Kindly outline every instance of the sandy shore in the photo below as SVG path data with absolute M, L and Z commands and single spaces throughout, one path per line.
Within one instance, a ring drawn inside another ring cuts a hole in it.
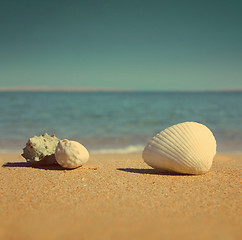
M 238 154 L 218 154 L 215 158 L 213 166 L 210 172 L 204 175 L 193 176 L 176 174 L 167 172 L 157 172 L 146 165 L 142 160 L 140 154 L 112 154 L 92 155 L 90 161 L 84 167 L 72 170 L 64 170 L 59 167 L 39 168 L 30 167 L 19 154 L 0 154 L 0 160 L 3 165 L 0 169 L 0 239 L 22 240 L 35 239 L 125 239 L 173 239 L 241 239 L 242 235 L 241 214 L 241 198 L 240 187 L 242 155 Z

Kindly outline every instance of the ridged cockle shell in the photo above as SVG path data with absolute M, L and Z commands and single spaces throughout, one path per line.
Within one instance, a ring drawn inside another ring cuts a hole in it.
M 143 158 L 145 162 L 149 165 L 154 168 L 171 170 L 177 172 L 187 174 L 200 174 L 208 172 L 211 168 L 213 159 L 216 153 L 216 141 L 214 136 L 210 130 L 205 126 L 199 123 L 195 122 L 184 122 L 170 127 L 159 133 L 151 139 L 144 149 L 143 154 Z
M 62 167 L 72 169 L 72 168 L 76 168 L 81 166 L 88 161 L 89 157 L 89 154 L 86 148 L 81 144 L 79 142 L 67 140 L 68 139 L 64 139 L 59 142 L 56 148 L 55 155 L 57 161 Z

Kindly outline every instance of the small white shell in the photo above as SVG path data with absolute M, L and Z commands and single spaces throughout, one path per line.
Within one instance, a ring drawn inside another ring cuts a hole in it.
M 170 127 L 159 133 L 154 137 L 150 141 L 145 148 L 143 152 L 143 158 L 145 162 L 149 165 L 154 168 L 171 170 L 177 172 L 187 174 L 200 174 L 208 172 L 212 165 L 213 159 L 216 153 L 216 141 L 211 131 L 205 126 L 199 123 L 193 122 L 184 122 Z
M 88 161 L 89 157 L 89 154 L 86 148 L 81 144 L 75 141 L 70 141 L 66 139 L 64 139 L 59 142 L 56 148 L 55 155 L 57 161 L 62 167 L 72 169 L 72 168 L 76 168 L 81 166 Z

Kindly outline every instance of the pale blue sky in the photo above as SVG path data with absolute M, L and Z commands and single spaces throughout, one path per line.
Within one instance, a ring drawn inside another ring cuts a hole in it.
M 52 86 L 93 87 L 141 90 L 193 90 L 216 89 L 231 89 L 242 88 L 242 1 L 228 1 L 166 0 L 135 1 L 95 0 L 84 1 L 44 0 L 40 1 L 32 0 L 2 0 L 0 6 L 0 87 L 13 86 Z

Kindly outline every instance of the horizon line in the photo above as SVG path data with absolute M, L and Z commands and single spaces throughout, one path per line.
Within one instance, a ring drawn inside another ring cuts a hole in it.
M 3 91 L 10 92 L 241 92 L 242 88 L 231 88 L 225 89 L 200 89 L 180 90 L 175 89 L 159 90 L 154 90 L 124 89 L 109 88 L 93 87 L 72 87 L 64 86 L 60 87 L 46 86 L 23 86 L 25 87 L 17 86 L 8 86 L 6 87 L 0 87 L 0 92 L 5 92 Z

